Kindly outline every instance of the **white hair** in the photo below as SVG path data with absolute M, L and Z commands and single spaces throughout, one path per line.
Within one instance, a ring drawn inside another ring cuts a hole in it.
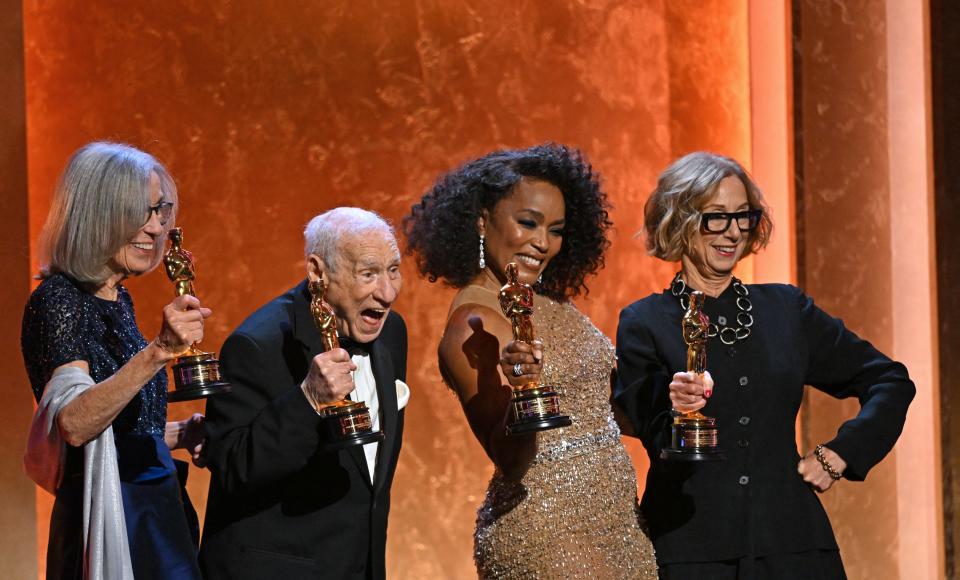
M 337 207 L 312 218 L 304 230 L 305 244 L 305 257 L 313 254 L 319 256 L 327 268 L 332 272 L 336 271 L 337 258 L 341 239 L 348 235 L 353 235 L 370 231 L 379 231 L 387 234 L 396 242 L 394 228 L 385 219 L 375 212 L 355 207 Z
M 149 154 L 127 145 L 107 142 L 92 142 L 79 149 L 70 159 L 55 190 L 53 202 L 41 237 L 42 259 L 41 278 L 61 272 L 84 284 L 99 285 L 113 273 L 109 261 L 144 225 L 150 205 L 150 177 L 154 172 L 159 178 L 161 191 L 166 201 L 174 202 L 176 211 L 177 193 L 176 186 L 164 166 Z M 163 244 L 156 244 L 155 268 L 161 259 Z M 165 226 L 165 230 L 174 226 L 173 216 Z

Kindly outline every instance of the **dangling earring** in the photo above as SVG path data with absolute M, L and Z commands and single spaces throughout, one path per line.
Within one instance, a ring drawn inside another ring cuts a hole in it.
M 484 240 L 484 235 L 480 233 L 479 248 L 479 262 L 478 260 L 479 269 L 481 270 L 485 269 L 486 264 L 485 263 Z
M 539 285 L 542 285 L 543 281 L 543 277 L 542 272 L 538 277 L 537 281 L 535 282 Z

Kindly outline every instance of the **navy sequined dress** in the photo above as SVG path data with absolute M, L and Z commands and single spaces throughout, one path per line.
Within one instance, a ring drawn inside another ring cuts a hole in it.
M 182 498 L 177 469 L 163 438 L 166 419 L 167 374 L 162 370 L 156 374 L 124 408 L 112 424 L 117 448 L 124 513 L 134 572 L 136 579 L 180 579 L 201 578 L 196 560 L 195 516 L 187 498 Z M 98 383 L 107 379 L 147 345 L 135 322 L 133 306 L 129 293 L 121 286 L 117 301 L 100 299 L 82 289 L 78 283 L 63 274 L 56 274 L 43 281 L 30 297 L 24 312 L 21 340 L 22 352 L 35 397 L 38 401 L 54 370 L 65 363 L 81 360 L 88 362 L 91 377 Z M 47 560 L 47 578 L 79 579 L 83 577 L 82 497 L 83 493 L 83 448 L 68 446 L 63 480 L 57 491 L 51 521 Z

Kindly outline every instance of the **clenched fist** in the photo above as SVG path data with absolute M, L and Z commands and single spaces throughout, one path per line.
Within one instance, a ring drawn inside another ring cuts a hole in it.
M 674 375 L 669 387 L 669 395 L 673 408 L 683 413 L 696 411 L 704 407 L 713 390 L 714 382 L 709 372 L 704 372 L 703 376 L 690 372 L 679 372 Z
M 822 493 L 828 490 L 835 482 L 817 458 L 814 452 L 810 452 L 802 458 L 798 464 L 798 472 L 809 485 L 813 486 L 815 490 Z M 824 458 L 831 467 L 838 473 L 842 475 L 847 465 L 845 461 L 837 454 L 833 451 L 826 447 L 822 447 L 822 451 Z
M 315 409 L 334 402 L 342 400 L 355 389 L 352 373 L 357 368 L 347 351 L 341 348 L 336 348 L 318 355 L 313 358 L 307 375 L 301 385 L 302 390 Z
M 202 341 L 204 330 L 204 320 L 213 313 L 210 309 L 201 306 L 200 302 L 196 297 L 189 295 L 181 295 L 170 302 L 163 310 L 163 319 L 157 342 L 171 357 L 185 353 L 192 344 Z
M 513 340 L 506 345 L 501 354 L 500 364 L 502 372 L 512 387 L 520 387 L 539 380 L 543 365 L 543 351 L 542 342 L 535 339 L 531 345 L 521 341 Z M 514 370 L 519 370 L 521 374 L 518 375 Z

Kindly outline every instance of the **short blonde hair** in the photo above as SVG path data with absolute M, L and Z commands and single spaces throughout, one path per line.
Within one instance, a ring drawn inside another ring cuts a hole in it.
M 769 209 L 760 190 L 743 167 L 735 159 L 707 152 L 694 152 L 677 160 L 661 173 L 656 187 L 644 206 L 644 231 L 646 235 L 646 246 L 649 254 L 666 261 L 678 261 L 687 251 L 694 236 L 701 228 L 702 210 L 713 196 L 720 182 L 726 177 L 735 176 L 743 183 L 750 208 L 763 211 L 758 227 L 748 234 L 744 257 L 765 247 L 769 240 L 773 226 Z
M 177 204 L 177 192 L 175 184 L 164 166 L 149 154 L 127 145 L 107 142 L 93 142 L 82 147 L 71 157 L 58 183 L 51 208 L 41 236 L 42 265 L 40 277 L 44 278 L 57 273 L 63 273 L 82 283 L 95 286 L 103 283 L 113 273 L 109 261 L 143 226 L 150 206 L 150 177 L 155 173 L 158 177 L 163 198 L 174 203 L 174 214 L 164 226 L 165 232 L 174 226 Z M 156 267 L 161 260 L 164 244 L 158 242 L 155 249 L 156 256 L 152 267 Z

